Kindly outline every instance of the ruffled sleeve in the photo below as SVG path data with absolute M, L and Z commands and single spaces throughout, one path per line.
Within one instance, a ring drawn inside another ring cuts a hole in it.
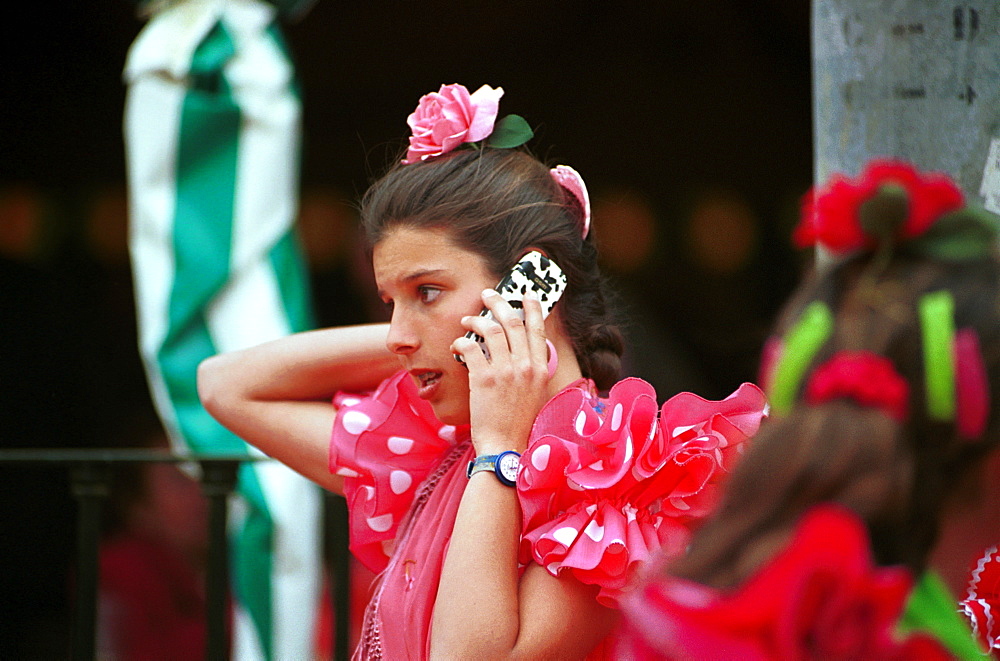
M 330 443 L 330 471 L 344 477 L 344 490 L 350 518 L 350 547 L 355 556 L 372 571 L 379 572 L 386 566 L 400 522 L 412 505 L 418 487 L 455 444 L 456 427 L 439 423 L 428 403 L 417 397 L 412 381 L 401 371 L 383 382 L 374 393 L 364 394 L 338 393 L 333 401 L 338 410 Z
M 612 607 L 633 576 L 635 567 L 657 553 L 675 554 L 685 547 L 693 524 L 710 511 L 717 499 L 720 482 L 766 414 L 766 399 L 758 387 L 747 383 L 723 401 L 709 401 L 687 392 L 674 396 L 658 410 L 654 388 L 641 379 L 628 378 L 613 386 L 606 400 L 598 400 L 587 388 L 573 387 L 560 392 L 539 413 L 522 460 L 517 486 L 524 517 L 519 562 L 537 562 L 555 576 L 569 569 L 580 581 L 601 587 L 598 600 Z

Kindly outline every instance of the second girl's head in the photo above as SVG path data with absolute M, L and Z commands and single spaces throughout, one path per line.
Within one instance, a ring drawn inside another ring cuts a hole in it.
M 819 197 L 819 245 L 838 247 L 846 256 L 804 281 L 785 308 L 778 325 L 779 349 L 765 372 L 774 418 L 766 424 L 729 482 L 727 494 L 714 520 L 700 530 L 689 556 L 676 570 L 678 574 L 721 586 L 740 582 L 783 543 L 793 522 L 810 506 L 830 500 L 850 508 L 867 523 L 878 563 L 908 565 L 917 575 L 926 567 L 948 512 L 986 510 L 995 494 L 981 480 L 984 462 L 1000 445 L 1000 322 L 1000 264 L 987 216 L 962 205 L 961 193 L 935 175 L 918 173 L 906 164 L 872 163 L 857 183 L 840 178 Z M 1000 510 L 994 512 L 984 532 L 990 534 L 1000 522 Z M 908 202 L 899 205 L 904 183 Z
M 369 189 L 362 202 L 362 222 L 373 251 L 376 279 L 389 253 L 421 261 L 419 241 L 427 239 L 440 247 L 448 246 L 451 252 L 438 254 L 445 262 L 470 267 L 460 310 L 449 308 L 446 317 L 434 321 L 438 328 L 447 321 L 450 338 L 424 350 L 435 352 L 434 368 L 442 372 L 442 378 L 459 382 L 456 393 L 464 392 L 466 410 L 469 403 L 466 370 L 451 358 L 450 342 L 465 333 L 459 323 L 461 316 L 477 314 L 481 308 L 480 291 L 493 286 L 529 249 L 538 249 L 555 261 L 567 276 L 568 286 L 551 316 L 572 345 L 583 375 L 595 380 L 599 389 L 607 389 L 619 376 L 622 338 L 611 320 L 594 244 L 583 232 L 583 210 L 571 193 L 558 184 L 546 166 L 522 150 L 486 148 L 462 149 L 420 162 L 396 165 Z M 390 343 L 400 341 L 396 333 L 405 320 L 394 312 Z M 426 302 L 432 306 L 448 298 L 448 293 L 430 293 Z M 398 344 L 391 349 L 402 355 L 415 350 Z

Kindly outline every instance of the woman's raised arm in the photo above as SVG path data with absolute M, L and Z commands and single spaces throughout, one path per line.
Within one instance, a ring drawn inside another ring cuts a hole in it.
M 617 613 L 597 603 L 597 587 L 582 584 L 573 577 L 556 578 L 534 562 L 519 576 L 518 565 L 521 525 L 521 512 L 516 489 L 502 484 L 490 473 L 472 476 L 463 494 L 443 568 L 434 611 L 430 651 L 432 659 L 583 659 L 610 631 Z M 462 337 L 452 345 L 461 351 L 470 369 L 472 439 L 477 455 L 498 454 L 507 450 L 524 452 L 536 414 L 557 388 L 549 384 L 545 327 L 537 298 L 528 294 L 524 299 L 524 323 L 494 291 L 483 297 L 499 324 L 484 322 L 482 317 L 468 318 L 469 328 L 485 337 L 492 356 L 489 365 L 476 344 Z M 581 377 L 572 358 L 572 349 L 566 344 L 563 373 L 555 376 L 556 384 Z
M 335 412 L 331 399 L 338 390 L 363 391 L 373 389 L 400 366 L 397 359 L 386 347 L 388 324 L 370 324 L 317 330 L 295 334 L 245 349 L 217 355 L 204 361 L 198 369 L 198 389 L 203 405 L 216 420 L 242 439 L 327 489 L 341 493 L 341 479 L 328 471 L 329 444 Z

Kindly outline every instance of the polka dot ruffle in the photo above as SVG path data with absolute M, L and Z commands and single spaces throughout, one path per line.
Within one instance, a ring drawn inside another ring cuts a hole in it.
M 377 572 L 385 567 L 399 523 L 411 507 L 418 487 L 456 442 L 456 429 L 438 422 L 429 404 L 417 397 L 412 381 L 403 371 L 384 381 L 370 397 L 340 392 L 333 400 L 338 409 L 330 447 L 330 471 L 344 477 L 344 488 L 350 514 L 351 551 L 369 568 Z
M 568 569 L 582 582 L 601 586 L 599 601 L 612 607 L 632 577 L 634 567 L 662 549 L 667 554 L 682 550 L 692 524 L 707 514 L 716 501 L 720 484 L 765 415 L 766 399 L 757 387 L 746 383 L 724 401 L 709 401 L 687 392 L 676 395 L 658 409 L 652 385 L 634 377 L 618 383 L 600 403 L 585 388 L 566 389 L 550 401 L 540 413 L 522 460 L 518 486 L 524 523 L 519 562 L 537 562 L 555 575 Z

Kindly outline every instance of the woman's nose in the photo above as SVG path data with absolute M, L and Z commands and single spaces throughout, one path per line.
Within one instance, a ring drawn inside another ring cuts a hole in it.
M 411 353 L 417 348 L 419 342 L 415 333 L 411 330 L 404 313 L 403 314 L 398 307 L 394 309 L 390 322 L 390 326 L 386 342 L 387 348 L 393 353 L 403 355 Z

